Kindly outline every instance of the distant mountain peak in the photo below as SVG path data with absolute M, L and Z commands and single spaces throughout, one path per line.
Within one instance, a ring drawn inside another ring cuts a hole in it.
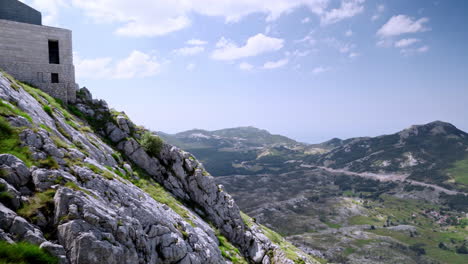
M 420 125 L 414 125 L 398 133 L 399 135 L 403 137 L 428 135 L 432 136 L 441 135 L 454 135 L 456 136 L 465 135 L 466 133 L 460 130 L 450 123 L 437 120 L 426 124 Z

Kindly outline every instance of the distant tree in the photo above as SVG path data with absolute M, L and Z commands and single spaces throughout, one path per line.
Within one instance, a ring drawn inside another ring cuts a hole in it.
M 449 250 L 447 246 L 442 242 L 441 241 L 438 245 L 439 248 L 445 250 Z
M 461 246 L 456 249 L 456 252 L 459 254 L 468 254 L 468 249 L 466 245 L 465 244 Z
M 408 248 L 413 251 L 418 255 L 422 255 L 426 254 L 426 252 L 424 248 L 425 244 L 419 243 L 412 245 Z

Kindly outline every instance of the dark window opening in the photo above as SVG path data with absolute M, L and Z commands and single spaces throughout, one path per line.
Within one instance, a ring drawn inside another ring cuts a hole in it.
M 59 83 L 59 74 L 57 73 L 51 73 L 51 83 Z
M 48 44 L 49 50 L 49 63 L 52 64 L 60 64 L 59 53 L 59 42 L 57 41 L 49 40 Z

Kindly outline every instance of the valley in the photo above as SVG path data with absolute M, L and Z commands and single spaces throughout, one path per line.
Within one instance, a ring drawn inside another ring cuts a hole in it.
M 250 127 L 237 129 L 243 132 L 235 134 L 236 129 L 228 129 L 230 133 L 197 130 L 197 133 L 186 132 L 174 135 L 160 134 L 166 141 L 184 148 L 196 156 L 234 198 L 242 210 L 256 221 L 278 232 L 304 251 L 326 263 L 466 263 L 468 256 L 466 250 L 468 238 L 468 200 L 466 194 L 466 185 L 461 181 L 468 173 L 460 164 L 468 151 L 467 134 L 446 123 L 434 122 L 420 126 L 415 126 L 392 135 L 370 138 L 361 138 L 344 140 L 334 139 L 323 143 L 310 145 L 290 140 L 277 141 L 267 140 L 269 132 Z M 254 138 L 261 134 L 262 142 L 256 142 Z

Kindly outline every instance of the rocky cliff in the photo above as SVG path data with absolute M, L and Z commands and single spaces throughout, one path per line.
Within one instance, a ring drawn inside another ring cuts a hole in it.
M 60 263 L 279 263 L 314 263 L 315 261 L 272 232 L 257 224 L 247 216 L 243 215 L 234 201 L 191 154 L 164 143 L 156 155 L 148 153 L 140 143 L 142 135 L 148 131 L 132 123 L 125 114 L 109 109 L 105 101 L 94 99 L 85 87 L 78 92 L 76 105 L 65 105 L 39 90 L 18 82 L 4 73 L 0 74 L 0 239 L 10 244 L 22 241 L 39 246 L 46 252 L 58 258 Z

